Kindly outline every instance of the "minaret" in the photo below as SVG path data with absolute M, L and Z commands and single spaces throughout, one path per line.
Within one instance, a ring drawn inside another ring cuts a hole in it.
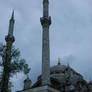
M 3 78 L 2 76 L 3 80 L 2 78 L 1 92 L 8 92 L 7 88 L 8 89 L 9 78 L 10 74 L 10 69 L 11 57 L 11 53 L 12 45 L 15 40 L 13 35 L 14 27 L 14 21 L 15 23 L 14 16 L 14 12 L 13 10 L 12 16 L 10 20 L 9 29 L 8 34 L 5 38 L 6 44 L 6 54 L 3 60 L 4 69 L 3 70 Z
M 43 17 L 39 20 L 41 20 L 41 24 L 43 29 L 42 42 L 42 85 L 50 85 L 50 53 L 49 40 L 49 27 L 51 24 L 51 17 L 49 15 L 49 1 L 47 0 L 43 0 Z

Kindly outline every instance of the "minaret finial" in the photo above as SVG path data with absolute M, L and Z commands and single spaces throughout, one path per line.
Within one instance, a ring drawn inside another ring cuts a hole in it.
M 13 10 L 11 19 L 14 19 L 14 10 Z
M 61 65 L 60 58 L 58 58 L 58 65 Z

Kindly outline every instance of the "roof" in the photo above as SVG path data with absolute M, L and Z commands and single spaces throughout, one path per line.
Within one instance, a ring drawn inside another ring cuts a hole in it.
M 86 88 L 87 82 L 83 79 L 82 75 L 73 70 L 69 65 L 63 65 L 59 64 L 57 65 L 56 65 L 50 68 L 50 74 L 51 86 L 56 89 L 59 90 L 61 90 L 61 88 L 66 87 L 72 88 L 70 87 L 74 88 L 72 89 L 77 88 L 75 87 L 79 85 L 77 84 L 80 84 L 84 86 L 85 86 L 85 90 L 87 90 L 87 86 Z M 41 74 L 38 78 L 37 82 L 31 87 L 33 88 L 42 86 L 41 85 L 42 80 L 41 79 Z

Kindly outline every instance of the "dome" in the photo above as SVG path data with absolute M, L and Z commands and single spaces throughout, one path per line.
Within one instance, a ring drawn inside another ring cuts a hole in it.
M 77 92 L 80 92 L 78 91 L 80 88 L 80 86 L 84 86 L 85 87 L 81 88 L 81 90 L 85 90 L 85 92 L 89 92 L 87 90 L 87 85 L 86 87 L 87 83 L 83 78 L 82 75 L 78 73 L 74 70 L 68 65 L 61 65 L 59 62 L 58 65 L 56 65 L 50 68 L 50 76 L 51 86 L 54 88 L 63 92 L 63 91 L 66 92 L 67 92 L 67 90 L 70 92 L 76 92 L 73 90 L 77 90 Z M 33 88 L 41 86 L 41 81 L 42 83 L 41 76 L 42 76 L 41 74 L 38 78 L 37 82 L 31 87 Z
M 50 70 L 51 74 L 56 73 L 63 73 L 67 68 L 67 66 L 63 65 L 56 65 L 50 68 Z
M 68 65 L 63 65 L 60 64 L 56 65 L 50 68 L 50 71 L 51 75 L 50 73 L 51 78 L 57 79 L 61 84 L 64 84 L 66 81 L 67 80 L 71 82 L 72 84 L 76 84 L 77 82 L 82 80 L 83 78 L 80 74 L 75 71 Z

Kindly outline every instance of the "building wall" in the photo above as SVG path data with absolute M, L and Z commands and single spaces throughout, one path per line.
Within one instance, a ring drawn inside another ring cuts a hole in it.
M 35 88 L 22 91 L 19 92 L 61 92 L 59 91 L 54 89 L 48 86 L 41 86 L 43 87 L 39 87 Z

